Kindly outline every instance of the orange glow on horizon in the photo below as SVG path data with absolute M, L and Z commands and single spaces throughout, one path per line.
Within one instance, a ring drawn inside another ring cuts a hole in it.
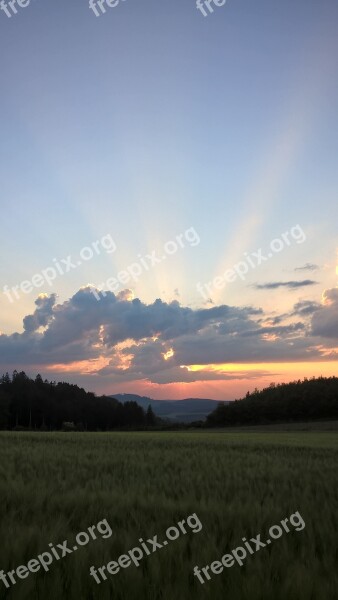
M 192 382 L 157 383 L 143 379 L 135 380 L 131 382 L 123 382 L 113 385 L 115 393 L 123 392 L 144 395 L 156 399 L 206 398 L 218 400 L 232 400 L 244 397 L 247 391 L 252 391 L 256 388 L 263 389 L 271 383 L 287 383 L 295 380 L 314 377 L 322 377 L 338 376 L 338 366 L 337 361 L 283 363 L 232 364 L 220 365 L 204 365 L 180 366 L 190 371 L 200 372 L 201 380 Z M 203 380 L 203 371 L 209 374 L 213 372 L 217 374 L 234 375 L 228 379 L 210 379 Z M 106 393 L 111 393 L 112 383 L 102 391 Z
M 260 371 L 267 371 L 267 377 L 269 371 L 274 372 L 278 370 L 279 374 L 288 373 L 296 373 L 300 371 L 309 373 L 315 370 L 317 371 L 321 369 L 323 370 L 323 375 L 327 373 L 332 374 L 337 372 L 337 361 L 326 361 L 320 362 L 316 362 L 304 362 L 282 363 L 232 363 L 220 364 L 198 365 L 181 365 L 181 368 L 183 368 L 193 372 L 200 372 L 231 373 L 241 372 L 240 373 Z M 330 349 L 333 351 L 338 349 Z

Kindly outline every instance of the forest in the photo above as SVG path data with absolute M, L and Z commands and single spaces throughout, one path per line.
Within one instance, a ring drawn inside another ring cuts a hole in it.
M 105 396 L 97 396 L 93 393 L 88 392 L 76 385 L 62 382 L 50 382 L 37 375 L 35 379 L 31 379 L 23 372 L 14 371 L 12 377 L 7 373 L 0 378 L 0 429 L 60 430 L 99 431 L 105 431 L 122 428 L 142 429 L 155 424 L 156 419 L 150 405 L 146 411 L 134 401 L 122 403 L 113 398 Z
M 332 419 L 338 419 L 338 377 L 332 377 L 328 378 L 320 377 L 279 384 L 272 383 L 261 391 L 255 389 L 252 393 L 248 392 L 244 398 L 230 403 L 226 405 L 221 403 L 217 407 L 207 418 L 205 427 L 222 427 L 253 424 L 261 424 Z

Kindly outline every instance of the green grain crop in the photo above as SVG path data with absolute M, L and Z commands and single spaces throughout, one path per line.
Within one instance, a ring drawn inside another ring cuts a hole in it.
M 7 572 L 22 565 L 48 549 L 49 542 L 55 544 L 75 538 L 76 534 L 106 518 L 114 533 L 109 539 L 98 539 L 51 565 L 49 572 L 32 574 L 9 589 L 0 581 L 0 599 L 27 600 L 225 600 L 338 600 L 338 436 L 336 432 L 244 433 L 69 433 L 2 433 L 0 437 L 0 481 L 1 523 L 0 568 Z M 302 532 L 291 531 L 247 559 L 242 567 L 235 565 L 202 586 L 193 575 L 193 567 L 209 565 L 240 544 L 243 537 L 264 536 L 270 527 L 298 510 L 307 525 Z M 203 524 L 202 532 L 189 532 L 143 560 L 138 568 L 131 566 L 98 585 L 89 574 L 89 567 L 105 565 L 138 544 L 138 539 L 164 535 L 167 528 L 195 512 Z

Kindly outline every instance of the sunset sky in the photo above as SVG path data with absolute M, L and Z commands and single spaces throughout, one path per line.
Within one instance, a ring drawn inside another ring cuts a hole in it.
M 85 0 L 34 0 L 9 18 L 0 10 L 0 38 L 1 64 L 0 127 L 1 226 L 0 299 L 0 373 L 16 369 L 51 379 L 73 382 L 99 394 L 130 392 L 162 399 L 192 397 L 233 399 L 274 382 L 323 375 L 338 375 L 338 122 L 338 3 L 334 0 L 315 1 L 229 0 L 206 18 L 197 10 L 195 0 L 125 0 L 97 18 Z

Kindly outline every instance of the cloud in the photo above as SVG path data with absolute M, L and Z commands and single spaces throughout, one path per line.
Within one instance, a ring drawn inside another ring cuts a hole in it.
M 306 263 L 306 264 L 300 267 L 298 267 L 294 269 L 296 272 L 299 271 L 314 271 L 319 269 L 319 266 L 315 264 L 310 263 Z
M 304 317 L 312 315 L 313 313 L 317 311 L 321 308 L 321 304 L 313 301 L 300 301 L 294 305 L 294 308 L 290 315 L 291 316 L 300 316 Z
M 23 320 L 23 326 L 25 331 L 29 332 L 33 332 L 37 330 L 41 327 L 46 327 L 52 318 L 53 314 L 53 307 L 56 301 L 56 294 L 52 294 L 48 297 L 45 293 L 38 296 L 35 302 L 37 308 L 33 314 L 26 316 Z
M 250 336 L 265 335 L 270 335 L 279 336 L 292 334 L 298 331 L 306 329 L 304 323 L 299 322 L 297 323 L 288 325 L 280 326 L 261 327 L 253 330 L 242 333 L 242 336 L 246 337 Z
M 223 372 L 211 371 L 206 368 L 198 371 L 191 370 L 187 367 L 175 367 L 166 371 L 160 371 L 154 374 L 151 379 L 152 383 L 162 384 L 175 383 L 192 383 L 200 381 L 236 381 L 260 379 L 263 377 L 267 376 L 271 377 L 271 373 L 263 370 L 251 371 L 235 371 Z
M 324 290 L 323 299 L 323 304 L 320 309 L 313 314 L 312 321 L 312 335 L 332 339 L 338 339 L 338 288 Z
M 318 282 L 311 280 L 305 280 L 301 281 L 297 281 L 279 282 L 274 282 L 263 284 L 254 284 L 255 289 L 260 290 L 266 290 L 277 289 L 283 287 L 290 289 L 296 289 L 313 285 L 317 285 Z
M 262 309 L 249 306 L 240 307 L 224 305 L 195 309 L 181 305 L 177 300 L 168 303 L 158 299 L 148 304 L 133 296 L 128 289 L 116 295 L 111 292 L 101 293 L 99 302 L 92 292 L 92 287 L 86 286 L 62 303 L 57 304 L 55 294 L 38 297 L 35 311 L 24 318 L 24 332 L 0 336 L 0 361 L 5 372 L 10 364 L 24 369 L 30 365 L 44 365 L 49 369 L 60 372 L 75 369 L 78 363 L 80 372 L 86 372 L 86 364 L 90 364 L 90 373 L 111 378 L 114 382 L 144 380 L 156 383 L 185 382 L 249 378 L 249 372 L 226 372 L 222 369 L 211 369 L 209 365 L 223 365 L 227 363 L 260 363 L 320 360 L 329 342 L 318 342 L 318 335 L 334 335 L 334 318 L 337 326 L 337 290 L 326 291 L 325 306 L 309 301 L 300 302 L 294 306 L 294 314 L 302 318 L 294 323 L 280 323 L 277 316 L 272 324 L 267 322 L 267 318 Z M 308 316 L 312 317 L 311 332 L 306 320 Z M 197 369 L 188 369 L 194 365 L 202 365 Z
M 307 337 L 301 332 L 290 340 L 287 335 L 278 339 L 263 335 L 251 335 L 247 337 L 240 335 L 216 335 L 212 332 L 207 331 L 197 336 L 186 336 L 173 344 L 176 361 L 180 364 L 187 365 L 192 364 L 202 365 L 207 363 L 212 364 L 241 363 L 257 363 L 305 361 L 319 359 L 321 355 L 315 347 L 315 343 L 313 339 Z
M 184 335 L 195 335 L 205 328 L 216 327 L 221 323 L 246 320 L 249 315 L 255 315 L 260 310 L 249 308 L 237 308 L 224 305 L 205 309 L 194 310 L 180 305 L 176 300 L 168 304 L 159 299 L 151 304 L 146 304 L 137 298 L 130 300 L 130 294 L 121 293 L 117 296 L 111 292 L 106 292 L 98 302 L 89 286 L 81 289 L 63 304 L 55 304 L 56 297 L 53 293 L 50 297 L 39 297 L 36 302 L 37 308 L 34 313 L 24 318 L 24 333 L 0 336 L 0 362 L 7 363 L 9 356 L 14 360 L 24 360 L 31 364 L 53 362 L 67 362 L 95 358 L 101 353 L 107 355 L 117 345 L 128 340 L 137 341 L 157 337 L 164 343 Z M 41 326 L 45 327 L 45 331 L 38 331 Z
M 300 301 L 293 305 L 293 309 L 289 312 L 281 314 L 271 317 L 266 320 L 265 324 L 269 326 L 274 326 L 279 325 L 293 317 L 300 317 L 306 319 L 310 317 L 318 310 L 322 308 L 322 305 L 319 303 L 314 301 L 304 300 L 305 301 Z

